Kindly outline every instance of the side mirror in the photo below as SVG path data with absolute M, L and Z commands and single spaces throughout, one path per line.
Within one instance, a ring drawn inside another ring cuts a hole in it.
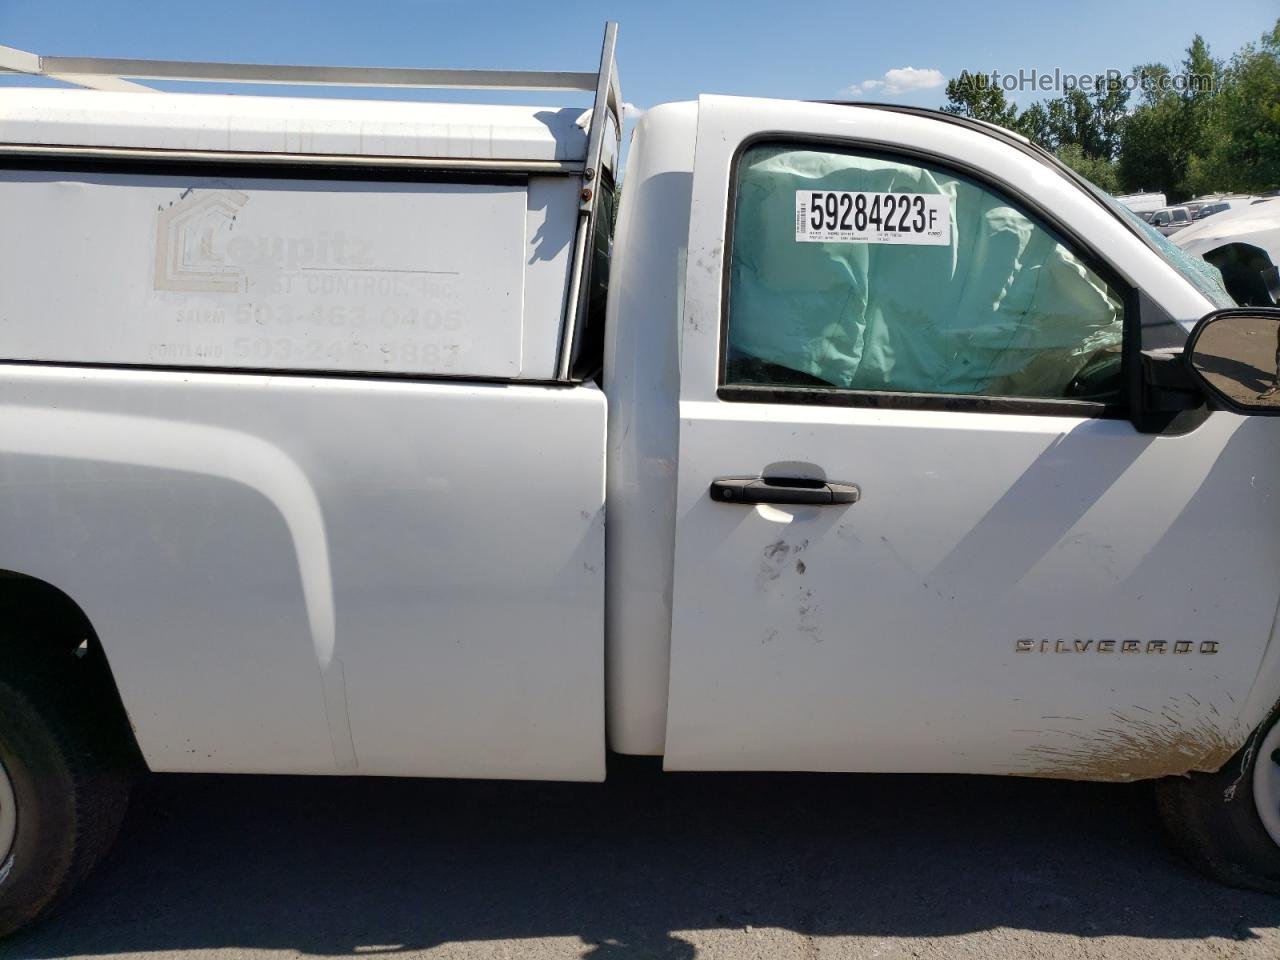
M 1257 415 L 1280 415 L 1280 309 L 1264 308 L 1237 308 L 1215 311 L 1200 320 L 1189 337 L 1184 352 L 1184 360 L 1195 382 L 1226 409 L 1239 413 Z

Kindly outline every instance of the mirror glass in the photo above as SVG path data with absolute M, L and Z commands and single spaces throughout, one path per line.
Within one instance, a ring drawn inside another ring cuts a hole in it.
M 1191 363 L 1204 382 L 1231 405 L 1255 411 L 1280 410 L 1280 310 L 1273 314 L 1231 314 L 1213 319 L 1204 325 L 1192 348 Z

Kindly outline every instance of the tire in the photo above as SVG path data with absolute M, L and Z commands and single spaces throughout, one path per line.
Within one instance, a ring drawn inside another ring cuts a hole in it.
M 1157 782 L 1157 803 L 1163 822 L 1183 854 L 1200 870 L 1225 885 L 1280 894 L 1280 702 L 1237 755 L 1216 773 L 1170 778 Z
M 118 744 L 118 718 L 72 677 L 64 677 L 64 684 L 23 680 L 23 690 L 0 678 L 0 802 L 8 809 L 0 809 L 0 938 L 47 916 L 79 883 L 109 847 L 119 828 L 127 803 L 132 770 L 127 753 Z

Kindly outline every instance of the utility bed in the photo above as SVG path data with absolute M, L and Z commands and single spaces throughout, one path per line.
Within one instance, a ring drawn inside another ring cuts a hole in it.
M 51 77 L 91 89 L 3 89 L 0 99 L 0 286 L 10 291 L 1 323 L 7 359 L 20 361 L 307 372 L 322 371 L 545 382 L 575 380 L 598 207 L 613 191 L 621 121 L 621 97 L 613 54 L 616 29 L 609 25 L 597 73 L 289 66 L 43 57 L 0 46 L 0 71 Z M 159 92 L 139 80 L 219 83 L 594 92 L 593 106 L 524 106 Z

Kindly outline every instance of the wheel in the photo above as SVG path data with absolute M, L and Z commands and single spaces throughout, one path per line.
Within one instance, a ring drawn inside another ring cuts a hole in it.
M 0 679 L 0 938 L 47 915 L 91 869 L 115 838 L 127 803 L 131 771 L 126 759 L 103 732 L 116 729 L 97 704 L 73 683 L 61 691 L 54 685 L 20 689 Z
M 1180 848 L 1192 863 L 1215 879 L 1229 885 L 1280 894 L 1280 702 L 1241 750 L 1218 773 L 1169 778 L 1157 783 L 1157 802 L 1164 822 Z

